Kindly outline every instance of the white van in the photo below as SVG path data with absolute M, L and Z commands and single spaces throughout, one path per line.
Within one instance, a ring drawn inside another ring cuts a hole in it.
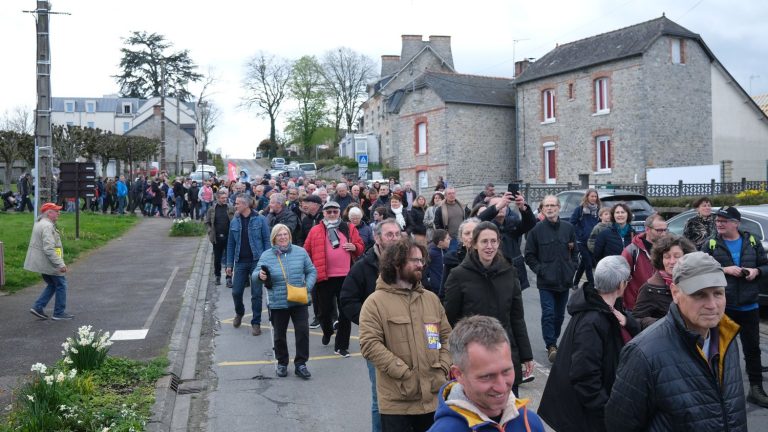
M 310 163 L 299 163 L 299 169 L 303 170 L 304 171 L 307 178 L 315 178 L 316 176 L 316 164 L 312 162 L 308 162 Z
M 276 157 L 271 160 L 271 168 L 274 169 L 281 169 L 284 167 L 285 163 L 285 159 L 280 157 Z

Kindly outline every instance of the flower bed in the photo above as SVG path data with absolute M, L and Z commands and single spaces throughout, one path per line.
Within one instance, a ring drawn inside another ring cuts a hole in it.
M 206 234 L 206 227 L 201 223 L 192 219 L 187 217 L 182 219 L 174 219 L 169 236 L 200 236 Z

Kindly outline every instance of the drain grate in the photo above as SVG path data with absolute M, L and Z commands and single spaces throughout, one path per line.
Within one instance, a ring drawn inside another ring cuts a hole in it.
M 169 387 L 170 389 L 178 393 L 179 386 L 181 382 L 180 378 L 176 375 L 173 373 L 170 374 Z

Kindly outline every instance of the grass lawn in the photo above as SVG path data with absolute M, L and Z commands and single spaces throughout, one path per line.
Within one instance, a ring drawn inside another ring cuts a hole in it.
M 110 240 L 120 236 L 140 220 L 135 216 L 120 216 L 85 213 L 80 213 L 80 240 L 75 240 L 75 214 L 63 212 L 57 223 L 62 236 L 65 263 L 69 265 L 76 261 L 79 256 L 88 251 L 100 247 Z M 9 212 L 0 214 L 0 241 L 4 242 L 5 286 L 1 289 L 8 292 L 15 292 L 41 281 L 41 275 L 24 270 L 23 267 L 34 221 L 31 213 L 21 213 Z

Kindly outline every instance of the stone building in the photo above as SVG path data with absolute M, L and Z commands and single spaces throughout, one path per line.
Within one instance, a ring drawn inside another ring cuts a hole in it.
M 699 35 L 663 17 L 559 46 L 534 63 L 520 62 L 515 66 L 521 73 L 516 80 L 517 138 L 521 178 L 529 183 L 576 183 L 586 175 L 591 183 L 627 183 L 644 181 L 647 168 L 718 164 L 723 160 L 733 160 L 734 178 L 763 179 L 768 158 L 768 118 L 720 63 Z

